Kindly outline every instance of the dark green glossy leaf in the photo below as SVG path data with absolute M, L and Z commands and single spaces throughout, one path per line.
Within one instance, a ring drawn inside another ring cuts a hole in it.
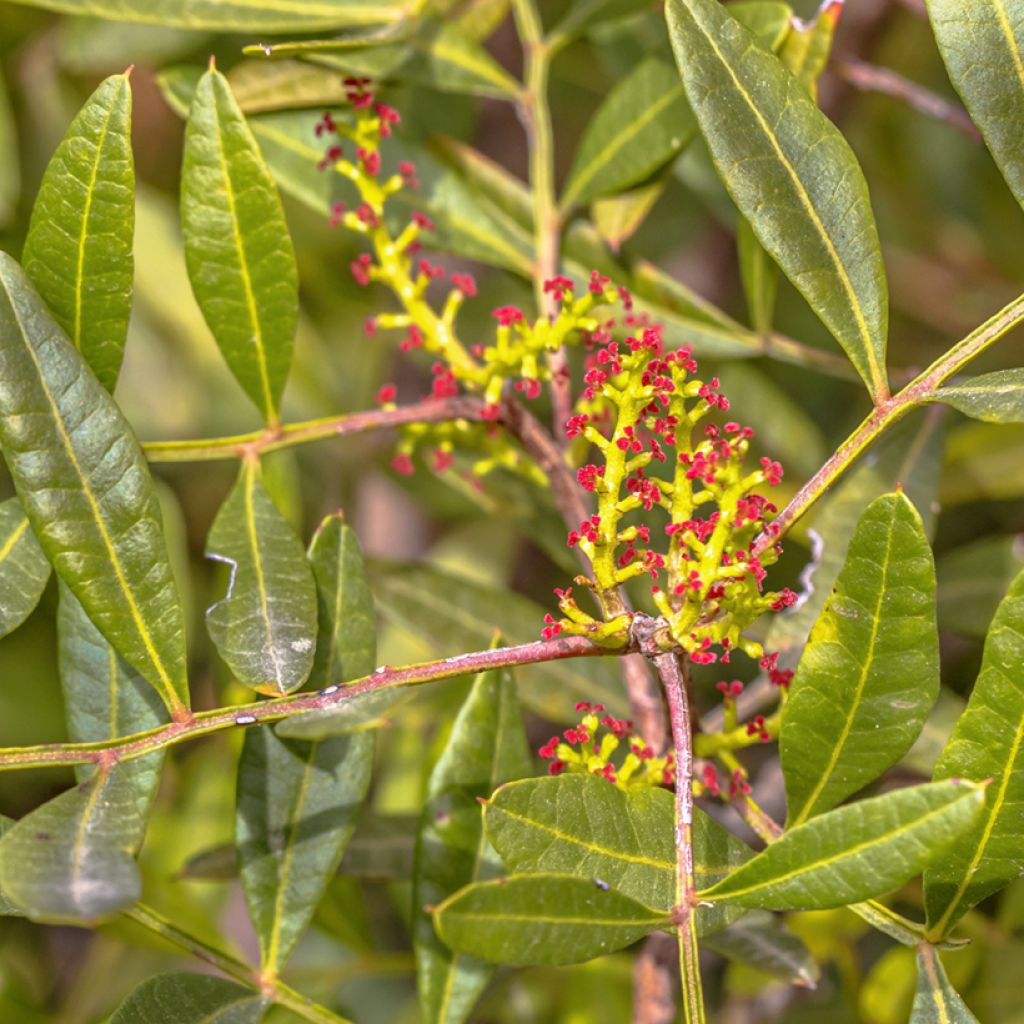
M 501 862 L 485 838 L 479 799 L 488 797 L 498 785 L 531 773 L 532 765 L 512 674 L 506 669 L 479 674 L 455 721 L 447 745 L 430 776 L 417 842 L 412 901 L 418 991 L 424 1020 L 438 1024 L 453 1024 L 467 1020 L 494 968 L 475 956 L 451 952 L 436 936 L 433 922 L 424 908 L 438 904 L 467 884 L 493 878 L 501 872 Z
M 891 791 L 883 795 L 840 807 L 785 832 L 782 837 L 715 886 L 699 893 L 700 898 L 768 909 L 824 909 L 843 906 L 889 892 L 919 873 L 928 864 L 940 860 L 951 844 L 977 821 L 984 799 L 984 788 L 952 780 Z
M 486 833 L 508 867 L 515 872 L 567 872 L 604 883 L 647 906 L 669 910 L 676 902 L 673 796 L 666 790 L 641 786 L 621 790 L 604 780 L 588 774 L 570 774 L 552 778 L 531 779 L 502 786 L 485 806 Z M 751 851 L 698 808 L 694 814 L 693 837 L 696 882 L 701 889 L 713 885 L 751 857 Z M 698 932 L 704 935 L 723 928 L 739 915 L 726 907 L 701 907 L 696 911 Z
M 815 989 L 821 972 L 810 951 L 801 939 L 768 913 L 756 911 L 748 914 L 724 930 L 706 938 L 702 946 L 786 983 L 809 989 Z
M 780 750 L 788 803 L 788 828 L 841 803 L 898 761 L 912 746 L 939 692 L 939 657 L 935 599 L 935 572 L 931 549 L 914 506 L 901 492 L 878 497 L 863 513 L 851 541 L 844 566 L 815 625 L 797 669 L 783 714 Z
M 44 307 L 21 268 L 5 254 L 0 254 L 0 441 L 24 509 L 47 556 L 114 649 L 156 688 L 172 713 L 188 703 L 183 617 L 162 531 L 160 512 L 148 467 L 128 422 Z
M 940 629 L 984 638 L 996 609 L 1014 579 L 1024 566 L 1024 539 L 1017 535 L 991 537 L 960 547 L 940 558 L 937 564 L 938 594 L 938 620 Z
M 951 80 L 964 102 L 1018 202 L 1024 205 L 1024 142 L 1017 127 L 1024 118 L 1024 4 L 1019 0 L 972 0 L 967 6 L 960 0 L 925 0 L 937 43 Z
M 167 711 L 147 681 L 123 660 L 97 630 L 70 589 L 61 582 L 57 623 L 57 649 L 62 691 L 64 695 L 69 738 L 74 742 L 89 742 L 113 739 L 159 726 L 168 722 Z M 123 763 L 118 771 L 135 791 L 139 824 L 143 829 L 159 780 L 164 753 L 155 753 Z M 75 772 L 80 782 L 86 782 L 94 769 L 81 765 Z M 141 830 L 136 845 L 140 844 L 144 834 Z
M 73 15 L 88 15 L 116 20 L 144 22 L 193 29 L 207 29 L 221 31 L 266 32 L 308 31 L 393 22 L 407 16 L 406 5 L 398 0 L 289 0 L 283 3 L 268 3 L 264 0 L 14 0 L 19 3 Z
M 231 569 L 226 595 L 206 611 L 207 628 L 219 652 L 238 679 L 262 693 L 281 695 L 301 687 L 311 672 L 315 654 L 317 619 L 316 585 L 300 541 L 272 501 L 262 483 L 258 463 L 245 460 L 234 488 L 214 520 L 207 542 L 207 556 L 227 564 Z
M 356 679 L 371 674 L 376 664 L 376 623 L 374 605 L 358 540 L 353 530 L 346 525 L 340 512 L 324 518 L 313 537 L 308 553 L 317 587 L 319 615 L 319 628 L 314 666 L 308 682 L 309 688 L 320 688 L 332 683 Z
M 976 903 L 1015 880 L 1024 869 L 1024 850 L 1020 841 L 1020 808 L 1024 800 L 1024 695 L 1020 683 L 1021 666 L 1024 662 L 1024 572 L 1019 573 L 999 607 L 987 635 L 981 669 L 967 705 L 939 759 L 934 775 L 935 779 L 964 778 L 980 781 L 990 779 L 981 816 L 925 874 L 925 898 L 930 934 L 940 938 Z
M 18 821 L 0 840 L 0 887 L 8 899 L 32 919 L 55 923 L 82 923 L 104 919 L 135 902 L 140 897 L 140 875 L 133 857 L 143 830 L 138 815 L 136 786 L 116 767 L 96 772 L 88 781 L 56 797 Z
M 19 626 L 37 606 L 50 575 L 50 564 L 38 543 L 18 500 L 13 498 L 0 504 L 0 637 L 5 636 Z
M 667 914 L 645 906 L 611 888 L 572 875 L 556 874 L 529 874 L 470 885 L 447 900 L 434 911 L 435 924 L 442 940 L 455 950 L 468 953 L 496 963 L 557 965 L 582 962 L 618 950 L 651 932 L 671 925 Z
M 116 1010 L 110 1019 L 110 1024 L 198 1024 L 259 1024 L 268 1008 L 258 994 L 233 982 L 214 976 L 182 972 L 156 975 L 139 985 Z
M 672 42 L 685 90 L 723 181 L 764 247 L 841 344 L 875 397 L 888 394 L 885 370 L 888 301 L 881 253 L 865 181 L 855 157 L 840 133 L 817 108 L 801 84 L 714 0 L 669 0 L 667 11 Z
M 186 131 L 181 190 L 181 206 L 187 267 L 196 298 L 233 374 L 269 422 L 276 421 L 281 397 L 291 361 L 298 311 L 298 284 L 294 253 L 277 190 L 257 144 L 224 76 L 212 69 L 201 78 L 194 93 Z
M 426 566 L 386 565 L 372 573 L 375 594 L 384 616 L 416 633 L 439 657 L 487 647 L 497 631 L 513 644 L 536 640 L 545 609 L 522 596 Z M 604 659 L 580 659 L 524 668 L 517 678 L 522 701 L 555 720 L 562 720 L 573 700 L 603 701 L 613 714 L 627 714 L 616 664 Z M 430 594 L 430 602 L 424 602 L 423 594 Z
M 248 47 L 246 53 L 266 52 L 268 56 L 297 57 L 312 60 L 345 74 L 370 75 L 380 81 L 406 82 L 449 92 L 514 99 L 520 91 L 517 83 L 490 54 L 455 22 L 445 19 L 420 18 L 415 24 L 415 31 L 400 34 L 399 42 L 383 45 L 369 36 L 366 46 L 352 46 L 352 40 L 309 40 L 266 47 Z
M 922 944 L 918 949 L 917 957 L 918 971 L 918 983 L 909 1024 L 980 1024 L 950 983 L 942 964 L 933 947 Z
M 131 91 L 127 74 L 109 76 L 93 93 L 71 125 L 46 170 L 37 195 L 23 252 L 23 266 L 53 315 L 105 388 L 112 392 L 120 370 L 130 315 L 133 277 L 134 168 L 131 144 Z
M 976 419 L 996 423 L 1024 423 L 1024 368 L 999 371 L 967 379 L 938 389 L 930 396 L 932 400 L 943 402 Z
M 334 876 L 346 844 L 352 835 L 370 780 L 375 741 L 370 733 L 312 743 L 282 740 L 266 727 L 247 731 L 238 773 L 236 836 L 243 889 L 260 945 L 262 967 L 276 973 L 282 968 L 308 924 L 330 878 Z

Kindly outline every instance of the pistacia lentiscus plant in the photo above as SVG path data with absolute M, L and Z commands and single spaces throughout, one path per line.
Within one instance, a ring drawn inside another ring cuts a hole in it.
M 968 368 L 1024 319 L 1023 296 L 972 330 L 963 311 L 998 307 L 1024 263 L 1002 240 L 1024 197 L 1024 2 L 928 0 L 926 11 L 841 25 L 838 0 L 813 13 L 770 0 L 567 0 L 541 12 L 534 0 L 21 1 L 4 9 L 0 45 L 15 103 L 0 94 L 0 442 L 7 468 L 0 517 L 0 675 L 5 703 L 0 830 L 0 1018 L 6 1020 L 424 1022 L 811 1020 L 1011 1022 L 1019 1012 L 1024 846 L 1024 577 L 1020 570 L 1024 372 L 1011 345 L 994 349 L 989 373 Z M 818 102 L 841 121 L 855 108 L 858 150 L 877 178 L 899 335 L 897 367 L 887 360 L 890 298 L 879 234 L 858 158 Z M 942 88 L 940 57 L 966 108 L 861 57 L 856 48 L 892 32 L 893 53 L 938 52 L 905 70 Z M 61 139 L 52 135 L 67 95 L 99 80 Z M 714 303 L 659 267 L 701 267 Z M 523 156 L 512 111 L 525 129 L 525 182 L 501 165 Z M 854 102 L 854 89 L 887 93 L 885 113 Z M 180 240 L 167 187 L 180 183 Z M 569 108 L 593 111 L 575 132 Z

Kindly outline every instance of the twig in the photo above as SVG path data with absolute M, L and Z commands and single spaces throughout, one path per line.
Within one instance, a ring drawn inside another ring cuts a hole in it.
M 861 91 L 879 93 L 901 101 L 917 112 L 948 125 L 973 141 L 981 142 L 981 134 L 963 108 L 911 81 L 890 69 L 870 64 L 853 57 L 832 60 L 829 68 L 843 81 Z
M 677 984 L 675 941 L 664 932 L 657 932 L 647 937 L 640 952 L 634 962 L 632 971 L 633 987 L 633 1006 L 631 1024 L 674 1024 L 676 1017 L 675 988 Z

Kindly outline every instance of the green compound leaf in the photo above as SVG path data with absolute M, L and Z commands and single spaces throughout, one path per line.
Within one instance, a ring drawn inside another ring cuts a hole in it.
M 70 589 L 61 581 L 57 622 L 57 652 L 62 691 L 64 695 L 69 738 L 74 742 L 102 741 L 132 734 L 165 724 L 168 719 L 166 711 L 152 687 L 116 653 L 95 627 Z M 127 784 L 134 788 L 140 828 L 144 826 L 159 780 L 164 753 L 158 752 L 124 762 L 119 769 Z M 92 773 L 90 766 L 80 766 L 75 770 L 79 782 L 86 782 Z M 144 836 L 140 830 L 138 845 Z
M 157 498 L 145 459 L 126 419 L 47 311 L 22 270 L 8 255 L 0 253 L 0 441 L 22 504 L 43 550 L 93 621 L 119 654 L 154 686 L 173 714 L 188 704 L 183 615 L 166 548 Z
M 408 15 L 408 5 L 402 0 L 251 0 L 14 0 L 19 3 L 72 15 L 87 15 L 121 21 L 132 21 L 198 30 L 257 32 L 283 32 L 341 28 L 395 22 Z
M 595 881 L 564 874 L 531 874 L 514 876 L 468 886 L 434 909 L 434 921 L 441 939 L 456 951 L 469 953 L 492 962 L 519 965 L 558 965 L 584 962 L 622 948 L 653 931 L 670 927 L 669 917 Z
M 312 567 L 317 589 L 319 616 L 318 636 L 314 665 L 308 681 L 309 688 L 318 688 L 344 680 L 348 681 L 369 675 L 376 665 L 376 622 L 374 604 L 359 543 L 354 531 L 346 525 L 341 514 L 337 513 L 324 518 L 313 537 L 307 556 Z
M 23 253 L 23 267 L 58 322 L 107 390 L 112 392 L 121 366 L 132 302 L 134 209 L 134 168 L 131 144 L 131 92 L 127 73 L 110 76 L 98 87 L 72 123 L 46 170 L 34 205 Z
M 53 923 L 87 923 L 107 918 L 138 900 L 142 883 L 134 857 L 143 828 L 138 816 L 136 787 L 124 772 L 115 767 L 96 771 L 87 781 L 53 799 L 21 819 L 0 839 L 0 886 L 5 896 L 31 919 Z
M 940 401 L 975 419 L 996 423 L 1024 423 L 1024 368 L 1015 368 L 991 373 L 975 377 L 938 389 L 929 396 L 932 401 Z
M 785 832 L 781 838 L 715 886 L 698 893 L 699 898 L 773 910 L 827 909 L 857 903 L 893 890 L 945 855 L 950 845 L 970 828 L 979 816 L 984 800 L 984 787 L 952 780 L 897 790 L 835 809 Z
M 590 880 L 597 879 L 645 906 L 667 909 L 675 904 L 676 882 L 674 836 L 674 799 L 668 791 L 659 788 L 635 787 L 623 791 L 604 780 L 588 774 L 570 774 L 552 778 L 531 779 L 502 786 L 485 806 L 484 818 L 488 836 L 507 866 L 515 872 L 567 872 Z M 697 808 L 693 826 L 696 882 L 703 888 L 716 883 L 752 856 L 751 850 Z M 726 907 L 699 907 L 696 912 L 698 932 L 706 935 L 725 927 L 740 915 Z
M 953 84 L 963 100 L 1017 201 L 1024 206 L 1024 144 L 1018 126 L 1024 118 L 1024 4 L 1019 0 L 972 0 L 968 5 L 959 0 L 925 0 L 938 46 Z
M 291 362 L 298 312 L 298 281 L 294 253 L 277 190 L 256 141 L 223 76 L 212 68 L 198 81 L 186 129 L 181 188 L 181 205 L 186 261 L 195 297 L 232 373 L 269 423 L 277 421 L 280 400 Z
M 852 150 L 834 125 L 819 111 L 801 83 L 715 0 L 669 0 L 667 10 L 671 39 L 685 90 L 721 177 L 738 208 L 749 221 L 760 242 L 838 340 L 876 399 L 888 394 L 885 367 L 888 302 L 881 251 L 864 178 Z
M 370 782 L 374 745 L 373 735 L 364 734 L 312 743 L 282 740 L 266 727 L 247 731 L 238 774 L 236 836 L 243 889 L 259 942 L 263 969 L 276 973 L 282 968 L 307 927 L 326 886 L 335 873 L 356 821 Z
M 922 944 L 917 951 L 918 981 L 909 1024 L 980 1024 L 951 985 L 934 947 Z
M 419 998 L 424 1020 L 441 1024 L 459 1024 L 468 1019 L 494 968 L 476 956 L 453 952 L 438 939 L 426 907 L 436 905 L 466 885 L 500 875 L 502 864 L 485 837 L 479 798 L 486 798 L 500 784 L 529 775 L 532 765 L 512 674 L 508 669 L 478 674 L 454 724 L 447 744 L 431 775 L 418 833 L 413 878 L 413 924 Z
M 862 514 L 850 543 L 844 566 L 814 628 L 795 674 L 782 718 L 780 750 L 789 810 L 787 828 L 833 807 L 883 773 L 911 749 L 939 692 L 939 668 L 935 570 L 931 550 L 917 510 L 901 492 L 876 498 Z
M 935 778 L 991 779 L 981 817 L 925 873 L 925 899 L 930 935 L 941 939 L 964 913 L 984 898 L 1009 884 L 1024 871 L 1024 853 L 1019 836 L 1020 808 L 1024 800 L 1024 695 L 1020 683 L 1021 666 L 1024 662 L 1024 572 L 1019 573 L 999 606 L 986 639 L 981 669 L 967 705 L 936 765 Z
M 38 604 L 50 575 L 50 564 L 38 543 L 17 498 L 0 503 L 0 637 L 5 636 L 22 624 Z
M 182 972 L 173 972 L 150 978 L 137 987 L 110 1017 L 110 1024 L 166 1024 L 170 1021 L 180 1024 L 259 1024 L 268 1008 L 258 994 L 237 984 L 218 977 Z
M 273 502 L 262 483 L 259 464 L 246 459 L 234 488 L 218 513 L 207 540 L 206 556 L 225 563 L 232 569 L 226 595 L 206 611 L 207 628 L 220 654 L 239 680 L 264 694 L 283 695 L 300 687 L 310 675 L 314 661 L 318 615 L 316 585 L 300 541 Z

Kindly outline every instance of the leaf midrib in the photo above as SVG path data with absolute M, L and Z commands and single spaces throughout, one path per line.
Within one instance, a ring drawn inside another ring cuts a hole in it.
M 244 504 L 246 531 L 249 541 L 260 606 L 260 612 L 263 619 L 268 650 L 274 671 L 274 677 L 279 691 L 284 693 L 284 676 L 275 640 L 272 618 L 269 607 L 269 600 L 255 520 L 254 497 L 257 473 L 257 467 L 248 462 L 245 469 L 244 492 Z
M 0 549 L 0 564 L 2 564 L 11 554 L 20 539 L 27 529 L 29 525 L 28 519 L 24 516 L 19 524 L 11 533 Z

